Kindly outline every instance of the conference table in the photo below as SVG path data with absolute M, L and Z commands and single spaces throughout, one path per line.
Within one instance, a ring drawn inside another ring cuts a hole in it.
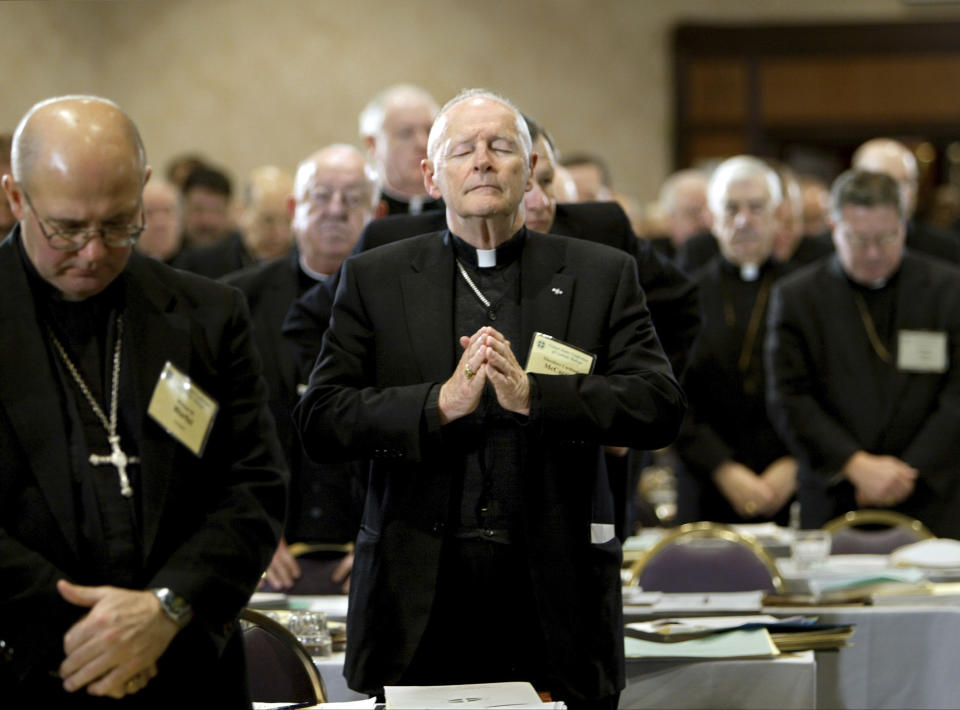
M 711 595 L 711 604 L 700 609 L 686 601 L 680 611 L 629 603 L 633 597 L 627 596 L 624 613 L 625 623 L 670 615 L 703 615 L 763 613 L 782 617 L 798 615 L 816 616 L 821 623 L 856 626 L 850 646 L 836 650 L 785 654 L 775 658 L 674 661 L 627 659 L 627 685 L 621 697 L 621 708 L 847 708 L 853 709 L 960 708 L 960 668 L 955 660 L 960 632 L 960 594 L 940 597 L 905 597 L 877 603 L 890 605 L 763 606 L 759 600 L 744 605 L 742 594 L 725 609 L 723 595 Z M 342 674 L 342 653 L 317 662 L 332 701 L 363 698 L 346 687 Z M 332 620 L 346 618 L 346 597 L 288 597 L 284 605 L 325 611 Z M 786 566 L 786 579 L 795 583 L 797 574 Z
M 668 661 L 628 658 L 626 665 L 627 685 L 621 696 L 620 708 L 680 709 L 695 710 L 700 708 L 733 707 L 749 710 L 764 710 L 775 707 L 787 710 L 808 710 L 816 707 L 817 680 L 816 661 L 811 651 L 771 658 L 689 661 Z M 329 701 L 359 700 L 366 697 L 347 688 L 343 675 L 344 652 L 335 652 L 330 656 L 314 659 L 325 685 Z M 324 612 L 329 619 L 339 620 L 346 617 L 346 597 L 304 597 L 286 597 L 283 606 Z M 252 606 L 264 609 L 281 605 L 277 598 L 255 597 Z

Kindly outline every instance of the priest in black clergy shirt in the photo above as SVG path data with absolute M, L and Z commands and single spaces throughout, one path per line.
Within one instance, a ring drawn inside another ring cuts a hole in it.
M 795 485 L 796 463 L 767 417 L 762 353 L 768 300 L 772 285 L 787 269 L 772 258 L 782 194 L 778 175 L 761 161 L 749 156 L 738 156 L 721 163 L 713 173 L 708 186 L 708 203 L 713 215 L 713 228 L 721 253 L 696 272 L 704 323 L 683 383 L 690 404 L 688 416 L 675 447 L 682 464 L 678 469 L 678 523 L 702 520 L 729 522 L 775 520 L 786 525 Z
M 0 300 L 0 322 L 6 337 L 0 351 L 0 581 L 0 702 L 11 707 L 171 707 L 189 693 L 190 702 L 220 707 L 248 707 L 242 642 L 236 618 L 248 600 L 276 544 L 284 514 L 286 477 L 241 293 L 132 252 L 132 244 L 143 227 L 142 189 L 150 173 L 136 126 L 116 105 L 96 97 L 64 97 L 37 104 L 24 116 L 14 137 L 13 174 L 2 177 L 5 194 L 19 223 L 0 247 L 0 275 L 6 296 Z
M 624 679 L 619 540 L 614 536 L 614 500 L 603 463 L 603 444 L 652 449 L 672 442 L 684 410 L 684 398 L 656 338 L 631 255 L 597 244 L 533 232 L 523 226 L 522 199 L 531 187 L 536 160 L 522 115 L 502 97 L 471 90 L 445 105 L 431 131 L 423 178 L 431 195 L 444 198 L 449 229 L 411 238 L 351 257 L 344 263 L 329 328 L 307 391 L 296 411 L 306 453 L 324 460 L 372 458 L 364 517 L 357 543 L 350 597 L 345 675 L 351 688 L 375 693 L 385 685 L 527 680 L 573 707 L 615 707 Z M 551 336 L 564 357 L 575 357 L 575 347 L 597 357 L 591 373 L 564 375 L 527 374 L 523 368 L 535 331 Z
M 289 550 L 287 542 L 324 543 L 352 543 L 359 525 L 359 509 L 363 496 L 353 476 L 345 476 L 342 468 L 326 467 L 321 474 L 304 456 L 290 416 L 309 372 L 302 369 L 294 342 L 283 336 L 280 329 L 293 302 L 313 287 L 316 304 L 323 310 L 322 327 L 326 327 L 340 265 L 351 252 L 365 224 L 373 217 L 379 199 L 376 180 L 359 150 L 347 144 L 332 144 L 312 153 L 298 165 L 289 204 L 296 247 L 287 257 L 234 273 L 223 280 L 245 293 L 255 328 L 255 342 L 263 359 L 270 403 L 291 474 L 290 505 L 284 534 L 265 577 L 274 590 L 290 590 L 301 576 L 301 567 Z M 333 570 L 337 579 L 330 579 L 330 593 L 338 591 L 349 569 L 346 565 Z M 305 580 L 317 594 L 319 580 Z
M 381 206 L 377 216 L 396 214 L 415 214 L 444 207 L 442 201 L 429 195 L 425 192 L 420 170 L 421 161 L 426 158 L 428 134 L 439 107 L 431 95 L 420 87 L 408 84 L 396 84 L 382 91 L 370 101 L 359 115 L 359 136 L 368 149 L 370 161 L 377 173 L 381 189 Z
M 939 536 L 960 537 L 957 462 L 960 456 L 960 270 L 951 263 L 904 248 L 908 210 L 896 182 L 887 174 L 851 170 L 839 177 L 832 188 L 830 209 L 836 255 L 783 279 L 772 291 L 767 347 L 768 403 L 774 423 L 800 461 L 798 487 L 802 525 L 817 528 L 830 519 L 856 508 L 888 508 L 918 518 Z

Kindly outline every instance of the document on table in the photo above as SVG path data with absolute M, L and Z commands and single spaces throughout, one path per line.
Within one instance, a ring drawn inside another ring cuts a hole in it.
M 701 638 L 671 643 L 666 643 L 629 637 L 625 637 L 625 650 L 627 658 L 684 661 L 691 660 L 777 657 L 780 653 L 766 628 L 758 628 L 749 630 L 739 630 L 715 634 Z
M 508 707 L 513 709 L 522 708 L 536 708 L 537 710 L 565 708 L 565 703 L 543 703 L 531 684 L 527 682 L 507 682 L 461 685 L 415 686 L 385 686 L 386 707 L 392 710 L 413 709 L 420 710 L 438 708 L 491 708 Z

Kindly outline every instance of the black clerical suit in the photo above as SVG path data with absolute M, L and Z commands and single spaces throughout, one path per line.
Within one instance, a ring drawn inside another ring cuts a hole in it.
M 700 327 L 700 312 L 695 284 L 665 257 L 653 250 L 647 241 L 637 239 L 623 209 L 616 202 L 591 202 L 587 203 L 558 203 L 550 233 L 606 244 L 635 256 L 640 280 L 660 342 L 678 378 L 684 372 Z M 446 225 L 445 211 L 436 211 L 417 215 L 392 216 L 370 222 L 365 228 L 355 248 L 356 253 L 417 235 L 444 229 Z M 637 481 L 647 456 L 611 456 L 607 456 L 609 472 L 621 490 L 617 519 L 617 533 L 623 540 L 631 533 L 634 525 Z M 315 303 L 309 291 L 294 307 L 288 320 L 293 336 L 308 359 L 313 359 L 319 351 L 322 330 L 312 332 L 303 325 L 320 317 L 325 328 L 329 312 L 323 310 L 327 295 L 318 291 Z
M 531 376 L 531 416 L 497 416 L 497 427 L 512 437 L 519 494 L 508 506 L 517 514 L 509 545 L 523 561 L 514 586 L 496 590 L 500 597 L 516 595 L 541 635 L 551 686 L 567 698 L 602 698 L 618 693 L 624 682 L 619 540 L 613 535 L 613 499 L 603 463 L 601 443 L 653 449 L 668 444 L 676 434 L 684 408 L 683 396 L 658 345 L 637 281 L 635 262 L 627 255 L 594 244 L 521 230 L 527 236 L 519 257 L 517 311 L 518 337 L 512 347 L 522 365 L 536 330 L 597 354 L 594 375 Z M 373 459 L 350 591 L 349 634 L 345 671 L 350 687 L 371 692 L 404 678 L 428 625 L 444 549 L 458 536 L 463 471 L 485 433 L 473 415 L 440 428 L 436 399 L 441 384 L 450 377 L 460 357 L 455 321 L 474 298 L 459 284 L 449 232 L 412 238 L 349 258 L 343 266 L 331 322 L 318 363 L 296 414 L 307 453 L 321 459 Z M 510 656 L 513 628 L 488 628 L 481 638 L 461 640 Z
M 711 473 L 725 461 L 737 461 L 759 474 L 777 459 L 790 454 L 769 421 L 766 410 L 763 350 L 769 294 L 774 281 L 784 273 L 784 267 L 768 259 L 751 281 L 743 277 L 740 268 L 719 255 L 694 275 L 700 292 L 704 323 L 683 383 L 689 402 L 688 414 L 675 448 L 682 464 L 677 472 L 678 482 L 677 523 L 701 520 L 720 522 L 745 522 L 713 482 Z M 776 517 L 777 522 L 788 523 L 788 509 L 786 505 Z
M 313 286 L 318 290 L 316 302 L 327 304 L 324 314 L 318 317 L 310 336 L 320 339 L 325 331 L 337 278 L 336 274 L 319 281 L 301 269 L 299 251 L 295 248 L 288 256 L 239 271 L 224 278 L 224 282 L 239 288 L 246 297 L 254 327 L 255 344 L 263 360 L 263 369 L 268 388 L 270 406 L 277 423 L 277 429 L 291 474 L 290 503 L 285 533 L 287 541 L 343 543 L 352 542 L 359 527 L 359 512 L 363 499 L 363 492 L 356 482 L 356 476 L 340 467 L 326 466 L 322 472 L 304 456 L 291 416 L 310 371 L 303 367 L 294 341 L 283 334 L 281 329 L 291 305 Z
M 700 326 L 700 319 L 696 288 L 692 281 L 665 257 L 652 249 L 649 243 L 636 237 L 622 208 L 615 202 L 590 202 L 586 203 L 558 203 L 550 233 L 601 243 L 623 250 L 636 257 L 640 281 L 661 343 L 678 377 L 684 371 Z M 353 252 L 357 253 L 406 238 L 444 229 L 447 225 L 444 211 L 434 211 L 414 216 L 408 215 L 393 216 L 371 221 L 365 228 Z
M 284 514 L 286 476 L 241 293 L 133 253 L 125 270 L 101 293 L 78 303 L 62 302 L 57 291 L 39 277 L 25 256 L 18 226 L 0 246 L 0 274 L 6 296 L 0 300 L 0 325 L 6 335 L 0 350 L 0 638 L 14 649 L 12 660 L 0 661 L 0 696 L 5 704 L 20 692 L 43 707 L 102 706 L 83 691 L 65 697 L 55 673 L 64 656 L 63 635 L 88 610 L 65 603 L 54 587 L 59 578 L 83 585 L 117 584 L 135 589 L 168 587 L 191 603 L 195 615 L 158 661 L 159 674 L 141 692 L 124 700 L 123 707 L 166 707 L 185 698 L 224 707 L 244 707 L 246 693 L 242 642 L 236 620 L 269 561 L 278 539 Z M 133 497 L 121 498 L 115 466 L 87 466 L 87 454 L 107 450 L 105 433 L 90 416 L 92 410 L 55 353 L 45 329 L 48 323 L 69 352 L 82 328 L 76 321 L 92 308 L 105 317 L 106 342 L 98 343 L 103 327 L 87 339 L 95 347 L 76 358 L 81 371 L 106 410 L 116 328 L 115 311 L 123 311 L 119 406 L 121 447 L 141 460 L 130 472 Z M 168 360 L 220 405 L 202 457 L 197 457 L 165 431 L 145 412 L 159 377 Z M 105 365 L 102 385 L 96 374 L 97 345 Z M 84 366 L 93 351 L 94 373 Z
M 768 404 L 772 421 L 799 460 L 798 490 L 803 526 L 816 527 L 856 506 L 853 486 L 839 473 L 850 456 L 860 449 L 872 454 L 896 456 L 919 470 L 915 492 L 895 509 L 918 518 L 940 536 L 960 537 L 957 463 L 960 459 L 960 272 L 953 264 L 906 250 L 898 272 L 883 289 L 873 290 L 856 285 L 845 274 L 837 257 L 819 262 L 780 281 L 772 292 L 767 346 Z M 945 373 L 906 371 L 898 368 L 898 333 L 905 330 L 946 333 L 948 369 Z M 893 360 L 885 363 L 868 336 L 868 321 Z M 868 315 L 863 315 L 857 305 L 858 294 Z

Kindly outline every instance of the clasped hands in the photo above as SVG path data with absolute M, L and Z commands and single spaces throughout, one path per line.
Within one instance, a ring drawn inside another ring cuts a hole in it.
M 843 470 L 847 477 L 854 484 L 856 504 L 860 507 L 891 507 L 900 503 L 914 492 L 918 470 L 896 457 L 887 455 L 876 455 L 863 451 L 856 451 L 846 463 Z
M 438 405 L 441 423 L 445 424 L 472 413 L 478 405 L 486 382 L 490 382 L 494 389 L 499 404 L 506 410 L 526 415 L 530 412 L 529 381 L 527 375 L 519 365 L 507 339 L 493 327 L 485 326 L 469 337 L 463 335 L 459 341 L 464 350 L 456 369 L 452 375 L 441 387 Z
M 760 474 L 733 460 L 724 461 L 713 473 L 713 480 L 726 499 L 742 518 L 749 519 L 758 517 L 771 518 L 785 505 L 796 489 L 796 460 L 791 457 L 783 457 L 773 462 Z
M 179 630 L 177 624 L 167 616 L 156 596 L 151 591 L 140 591 L 108 586 L 84 586 L 72 584 L 62 579 L 57 582 L 58 593 L 69 603 L 90 609 L 87 613 L 68 630 L 64 637 L 64 650 L 66 657 L 58 670 L 65 690 L 72 692 L 85 688 L 89 694 L 119 698 L 141 691 L 157 673 L 156 663 Z

